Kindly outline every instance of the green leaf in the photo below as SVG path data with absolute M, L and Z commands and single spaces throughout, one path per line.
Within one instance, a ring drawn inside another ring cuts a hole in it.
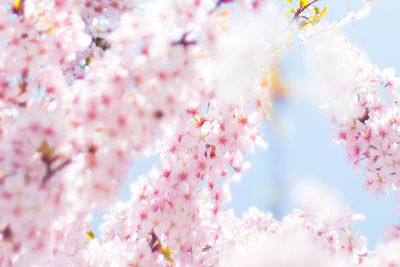
M 285 3 L 291 4 L 294 2 L 291 0 L 284 0 L 287 2 Z
M 304 29 L 305 29 L 311 25 L 311 21 L 300 21 L 298 24 L 299 28 Z
M 295 13 L 298 12 L 294 9 L 287 9 L 286 12 L 289 13 Z
M 323 10 L 320 12 L 319 17 L 320 18 L 324 17 L 327 13 L 328 12 L 328 8 L 326 5 Z
M 302 9 L 303 8 L 308 4 L 308 0 L 299 0 L 299 5 Z
M 316 15 L 312 15 L 311 17 L 311 21 L 313 25 L 316 25 L 318 23 L 319 19 L 320 18 Z

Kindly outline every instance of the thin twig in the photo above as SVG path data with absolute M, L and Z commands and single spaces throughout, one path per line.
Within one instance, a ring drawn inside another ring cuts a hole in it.
M 53 169 L 52 170 L 50 164 L 46 162 L 46 174 L 43 178 L 42 181 L 42 185 L 43 185 L 55 174 L 59 171 L 60 171 L 72 162 L 71 159 L 68 159 L 65 161 L 60 165 Z
M 298 9 L 295 14 L 292 20 L 292 22 L 297 19 L 300 14 L 310 6 L 318 1 L 319 0 L 314 0 L 303 7 Z

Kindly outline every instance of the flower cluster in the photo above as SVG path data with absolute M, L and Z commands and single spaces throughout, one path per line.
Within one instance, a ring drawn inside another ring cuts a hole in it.
M 344 144 L 350 164 L 365 171 L 365 181 L 364 188 L 378 196 L 382 194 L 388 194 L 390 190 L 397 188 L 400 184 L 399 173 L 400 156 L 399 143 L 400 137 L 399 118 L 400 112 L 398 87 L 400 86 L 400 78 L 396 78 L 394 69 L 388 68 L 381 71 L 369 61 L 368 56 L 360 49 L 351 43 L 336 31 L 340 25 L 348 22 L 347 18 L 341 22 L 329 25 L 325 23 L 317 26 L 304 35 L 303 39 L 312 44 L 311 45 L 324 89 L 325 98 L 328 102 L 327 110 L 332 122 L 337 142 Z M 369 9 L 369 1 L 365 6 Z M 358 13 L 365 14 L 363 10 Z
M 121 260 L 120 265 L 136 264 L 140 266 L 144 266 L 156 261 L 163 265 L 174 262 L 179 265 L 214 264 L 218 262 L 218 254 L 221 248 L 220 240 L 225 230 L 216 223 L 224 210 L 224 204 L 230 201 L 229 181 L 239 179 L 242 171 L 248 167 L 248 163 L 243 161 L 243 152 L 252 150 L 255 140 L 260 138 L 256 128 L 260 120 L 255 112 L 250 113 L 247 109 L 246 104 L 241 104 L 225 106 L 214 106 L 210 104 L 208 112 L 204 114 L 200 109 L 191 109 L 187 111 L 182 128 L 178 130 L 177 138 L 172 139 L 166 150 L 160 155 L 161 167 L 156 167 L 146 176 L 140 177 L 138 181 L 132 184 L 132 197 L 128 202 L 118 204 L 115 208 L 113 213 L 106 217 L 106 222 L 100 227 L 106 244 L 118 240 L 120 246 L 129 246 L 118 251 L 136 251 L 137 255 L 144 253 L 143 257 L 124 256 L 114 260 Z M 102 261 L 110 260 L 107 255 Z M 98 260 L 102 257 L 94 256 Z
M 214 200 L 215 212 L 221 209 L 229 194 L 228 186 L 220 187 L 216 181 L 221 172 L 236 178 L 244 167 L 242 151 L 249 150 L 254 140 L 263 143 L 253 128 L 257 114 L 247 118 L 247 108 L 227 104 L 226 110 L 219 108 L 206 122 L 201 111 L 205 106 L 216 111 L 214 106 L 216 87 L 220 85 L 220 77 L 209 77 L 212 56 L 217 49 L 218 37 L 225 37 L 223 23 L 227 18 L 216 9 L 222 4 L 211 1 L 173 2 L 157 1 L 144 5 L 139 12 L 130 3 L 65 1 L 17 1 L 1 1 L 0 42 L 1 115 L 0 200 L 1 264 L 5 266 L 34 264 L 53 265 L 51 258 L 62 262 L 79 263 L 87 242 L 85 232 L 89 232 L 88 223 L 82 223 L 93 207 L 107 207 L 115 198 L 121 183 L 128 175 L 128 169 L 136 155 L 150 150 L 166 136 L 170 138 L 185 128 L 185 116 L 193 120 L 198 130 L 184 137 L 201 140 L 206 132 L 219 132 L 218 128 L 230 127 L 224 136 L 215 136 L 199 148 L 198 166 L 190 163 L 191 168 L 204 167 L 203 175 L 213 176 L 203 194 Z M 257 9 L 250 3 L 242 3 L 243 12 L 249 14 Z M 223 160 L 230 161 L 231 170 L 216 167 Z M 183 164 L 181 179 L 198 173 L 187 173 Z M 207 167 L 206 160 L 212 158 L 215 166 Z M 240 139 L 241 148 L 230 149 Z M 92 26 L 101 24 L 108 28 L 104 30 Z M 240 137 L 240 129 L 241 125 L 246 136 Z M 185 155 L 188 162 L 194 155 Z M 176 158 L 170 164 L 183 161 Z M 188 147 L 181 146 L 181 154 Z M 186 193 L 197 185 L 190 185 Z M 175 186 L 163 189 L 174 190 Z
M 398 260 L 395 255 L 399 250 L 399 231 L 396 225 L 386 231 L 385 242 L 376 253 L 367 253 L 365 236 L 349 231 L 352 224 L 363 217 L 347 209 L 329 216 L 324 212 L 295 210 L 278 222 L 270 213 L 251 208 L 240 218 L 225 206 L 231 199 L 229 183 L 239 180 L 250 164 L 243 159 L 246 152 L 254 152 L 255 146 L 268 147 L 258 131 L 261 123 L 271 115 L 271 103 L 280 85 L 273 68 L 278 58 L 276 53 L 290 34 L 291 24 L 281 22 L 278 9 L 270 0 L 156 0 L 152 1 L 76 0 L 0 0 L 0 186 L 0 266 L 225 266 L 229 265 L 320 266 L 328 262 L 333 266 L 392 266 Z M 374 1 L 363 1 L 364 9 L 336 24 L 319 24 L 302 33 L 315 52 L 326 87 L 333 90 L 330 113 L 339 141 L 344 143 L 351 163 L 366 170 L 366 189 L 378 194 L 400 185 L 398 175 L 400 163 L 399 140 L 399 95 L 396 89 L 400 84 L 392 69 L 378 71 L 363 52 L 335 32 L 339 26 L 364 16 Z M 90 227 L 92 209 L 107 209 L 117 198 L 119 189 L 136 157 L 155 152 L 160 152 L 160 164 L 131 184 L 131 199 L 113 205 L 100 229 L 102 239 L 96 238 Z M 314 1 L 301 0 L 296 16 L 307 8 L 319 15 L 312 24 L 316 24 L 326 12 L 313 8 Z M 283 246 L 286 252 L 300 255 L 290 262 L 281 254 Z M 322 64 L 330 61 L 330 70 Z M 346 68 L 346 76 L 337 75 Z

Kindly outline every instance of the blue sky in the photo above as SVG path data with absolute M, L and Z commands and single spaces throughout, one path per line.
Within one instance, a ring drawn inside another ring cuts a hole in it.
M 275 121 L 265 123 L 262 128 L 263 135 L 270 146 L 267 150 L 257 149 L 256 153 L 247 155 L 246 159 L 252 163 L 252 168 L 245 173 L 241 181 L 231 185 L 232 195 L 232 202 L 229 206 L 239 216 L 251 206 L 255 206 L 262 210 L 271 210 L 278 219 L 288 213 L 297 205 L 289 199 L 287 187 L 294 180 L 312 178 L 318 179 L 330 187 L 334 188 L 343 196 L 345 203 L 355 211 L 365 215 L 367 219 L 352 226 L 352 231 L 361 231 L 368 237 L 369 249 L 374 249 L 376 245 L 381 239 L 382 232 L 385 226 L 395 223 L 399 223 L 399 215 L 395 213 L 396 201 L 393 194 L 377 199 L 374 195 L 364 192 L 362 187 L 364 179 L 361 171 L 355 170 L 347 162 L 345 152 L 341 147 L 335 147 L 332 142 L 333 135 L 330 130 L 330 124 L 322 110 L 318 109 L 318 104 L 310 102 L 305 98 L 293 98 L 277 105 L 273 117 Z M 386 1 L 373 8 L 371 14 L 365 19 L 346 26 L 343 30 L 351 42 L 358 44 L 369 55 L 372 62 L 381 68 L 391 66 L 399 73 L 400 54 L 398 50 L 400 46 L 400 17 L 397 13 L 400 9 L 400 1 Z M 304 71 L 303 50 L 295 44 L 291 51 L 283 54 L 281 67 L 283 78 L 294 81 L 299 78 Z M 350 10 L 358 10 L 361 0 L 321 0 L 319 6 L 328 5 L 329 10 L 326 20 L 331 21 L 342 18 Z M 132 180 L 149 171 L 152 165 L 157 163 L 157 156 L 149 158 L 140 158 L 136 160 L 131 171 Z M 123 196 L 121 200 L 127 200 L 129 196 L 129 186 L 122 188 Z M 275 129 L 283 129 L 286 134 L 276 133 Z M 94 222 L 95 229 L 99 222 L 98 214 Z
M 301 97 L 291 97 L 287 102 L 278 104 L 273 117 L 276 121 L 266 123 L 263 128 L 263 135 L 270 145 L 268 150 L 259 152 L 246 158 L 252 162 L 252 168 L 244 174 L 242 181 L 231 186 L 233 199 L 231 206 L 238 216 L 250 206 L 255 206 L 265 210 L 272 210 L 278 219 L 298 206 L 289 199 L 288 185 L 296 180 L 312 178 L 318 179 L 341 194 L 346 204 L 356 212 L 365 215 L 366 221 L 357 223 L 352 227 L 352 231 L 361 231 L 368 239 L 369 249 L 374 249 L 381 238 L 384 227 L 394 223 L 400 223 L 399 216 L 395 211 L 397 202 L 393 194 L 377 199 L 374 195 L 364 192 L 363 187 L 364 176 L 360 170 L 356 170 L 347 163 L 346 155 L 344 149 L 333 145 L 332 140 L 333 136 L 330 129 L 331 125 L 326 118 L 323 110 L 318 109 L 318 104 Z M 373 7 L 370 15 L 362 20 L 346 26 L 342 31 L 351 41 L 367 52 L 372 62 L 380 68 L 392 67 L 399 73 L 400 54 L 398 50 L 400 46 L 400 17 L 397 13 L 400 9 L 400 1 L 383 1 L 380 5 Z M 296 45 L 287 53 L 283 53 L 283 61 L 281 65 L 282 74 L 284 79 L 294 81 L 301 78 L 305 68 L 304 51 Z M 349 10 L 357 11 L 361 1 L 357 0 L 332 0 L 330 1 L 320 1 L 319 6 L 328 5 L 329 11 L 326 20 L 331 21 L 337 20 L 344 16 Z M 283 128 L 284 134 L 275 132 L 275 128 Z

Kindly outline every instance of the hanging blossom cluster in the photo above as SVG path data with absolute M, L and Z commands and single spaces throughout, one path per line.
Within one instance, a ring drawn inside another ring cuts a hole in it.
M 191 109 L 183 119 L 185 122 L 178 131 L 177 137 L 168 144 L 168 149 L 161 154 L 161 166 L 153 168 L 147 176 L 140 177 L 132 186 L 132 197 L 128 202 L 118 204 L 101 228 L 104 242 L 101 246 L 106 246 L 111 243 L 115 246 L 117 241 L 120 248 L 114 251 L 125 251 L 118 257 L 112 254 L 95 255 L 93 259 L 89 259 L 90 266 L 99 266 L 108 260 L 119 265 L 132 265 L 146 266 L 156 262 L 163 266 L 172 263 L 191 266 L 196 264 L 213 265 L 217 263 L 224 230 L 217 222 L 224 210 L 224 204 L 230 201 L 229 181 L 238 179 L 241 173 L 249 164 L 243 161 L 243 152 L 252 150 L 256 140 L 262 144 L 256 128 L 260 121 L 255 112 L 250 113 L 245 104 L 225 106 L 211 106 L 212 110 L 205 114 L 198 110 Z
M 399 146 L 400 130 L 399 117 L 400 113 L 399 94 L 400 78 L 395 76 L 395 70 L 391 68 L 380 70 L 370 62 L 366 53 L 337 32 L 339 27 L 349 22 L 364 16 L 369 10 L 369 1 L 365 8 L 356 14 L 351 14 L 339 23 L 330 25 L 322 23 L 303 35 L 304 41 L 311 44 L 313 54 L 330 100 L 327 107 L 332 122 L 337 142 L 343 144 L 348 154 L 348 161 L 357 168 L 361 168 L 365 173 L 365 190 L 373 193 L 377 196 L 388 193 L 400 185 L 400 151 Z
M 89 266 L 113 265 L 118 266 L 148 266 L 154 264 L 161 266 L 227 266 L 238 264 L 231 258 L 247 259 L 246 252 L 253 246 L 252 242 L 261 234 L 263 244 L 285 240 L 290 243 L 292 238 L 298 242 L 319 242 L 314 246 L 325 252 L 319 259 L 312 255 L 312 245 L 303 263 L 320 262 L 334 258 L 337 262 L 360 263 L 367 254 L 366 239 L 360 233 L 352 234 L 349 229 L 350 225 L 364 217 L 347 210 L 335 218 L 320 214 L 309 213 L 298 210 L 284 218 L 282 222 L 276 221 L 270 213 L 264 213 L 252 208 L 240 218 L 235 217 L 232 211 L 224 211 L 224 205 L 230 201 L 229 182 L 239 179 L 241 174 L 250 165 L 243 161 L 243 151 L 253 151 L 254 143 L 264 144 L 255 128 L 261 121 L 256 112 L 249 112 L 244 104 L 225 106 L 215 106 L 211 112 L 202 115 L 200 110 L 190 110 L 185 119 L 185 125 L 161 156 L 161 166 L 153 168 L 147 176 L 143 176 L 131 186 L 132 198 L 124 203 L 118 203 L 111 214 L 105 217 L 105 223 L 101 225 L 103 243 L 93 239 L 88 245 L 91 251 L 97 251 L 98 254 L 86 254 L 85 262 Z M 266 250 L 272 251 L 270 257 L 260 258 L 258 264 L 264 264 L 269 262 L 284 265 L 283 259 L 271 257 L 277 247 L 272 246 Z M 263 255 L 262 249 L 256 250 Z M 299 261 L 295 260 L 293 265 Z
M 328 263 L 334 266 L 394 266 L 399 249 L 399 230 L 394 226 L 388 228 L 384 244 L 374 253 L 368 253 L 365 236 L 350 231 L 351 224 L 364 217 L 346 209 L 332 216 L 322 213 L 296 210 L 278 222 L 270 213 L 251 208 L 240 218 L 225 206 L 231 200 L 229 184 L 238 180 L 250 164 L 243 159 L 245 153 L 254 151 L 254 146 L 268 147 L 259 132 L 259 125 L 270 116 L 275 84 L 273 69 L 277 51 L 288 35 L 290 27 L 271 0 L 187 0 L 165 1 L 0 0 L 0 195 L 0 266 L 241 266 L 249 263 L 255 266 L 318 266 Z M 367 189 L 379 193 L 399 184 L 396 179 L 397 157 L 396 113 L 398 80 L 390 68 L 378 73 L 361 51 L 333 32 L 336 25 L 320 24 L 311 28 L 307 38 L 325 57 L 337 53 L 349 63 L 351 76 L 340 85 L 351 100 L 348 113 L 332 115 L 340 140 L 345 141 L 351 163 L 364 166 L 367 172 Z M 113 205 L 100 228 L 102 239 L 97 238 L 90 228 L 93 209 L 107 209 L 113 204 L 135 158 L 156 151 L 160 153 L 160 164 L 131 184 L 131 200 Z M 365 14 L 373 1 L 364 1 L 365 9 L 344 19 L 350 22 Z M 312 1 L 299 1 L 296 16 L 313 5 Z M 289 262 L 279 249 L 283 247 L 298 257 Z M 381 91 L 387 92 L 385 101 L 378 97 Z M 367 165 L 360 163 L 365 157 Z

